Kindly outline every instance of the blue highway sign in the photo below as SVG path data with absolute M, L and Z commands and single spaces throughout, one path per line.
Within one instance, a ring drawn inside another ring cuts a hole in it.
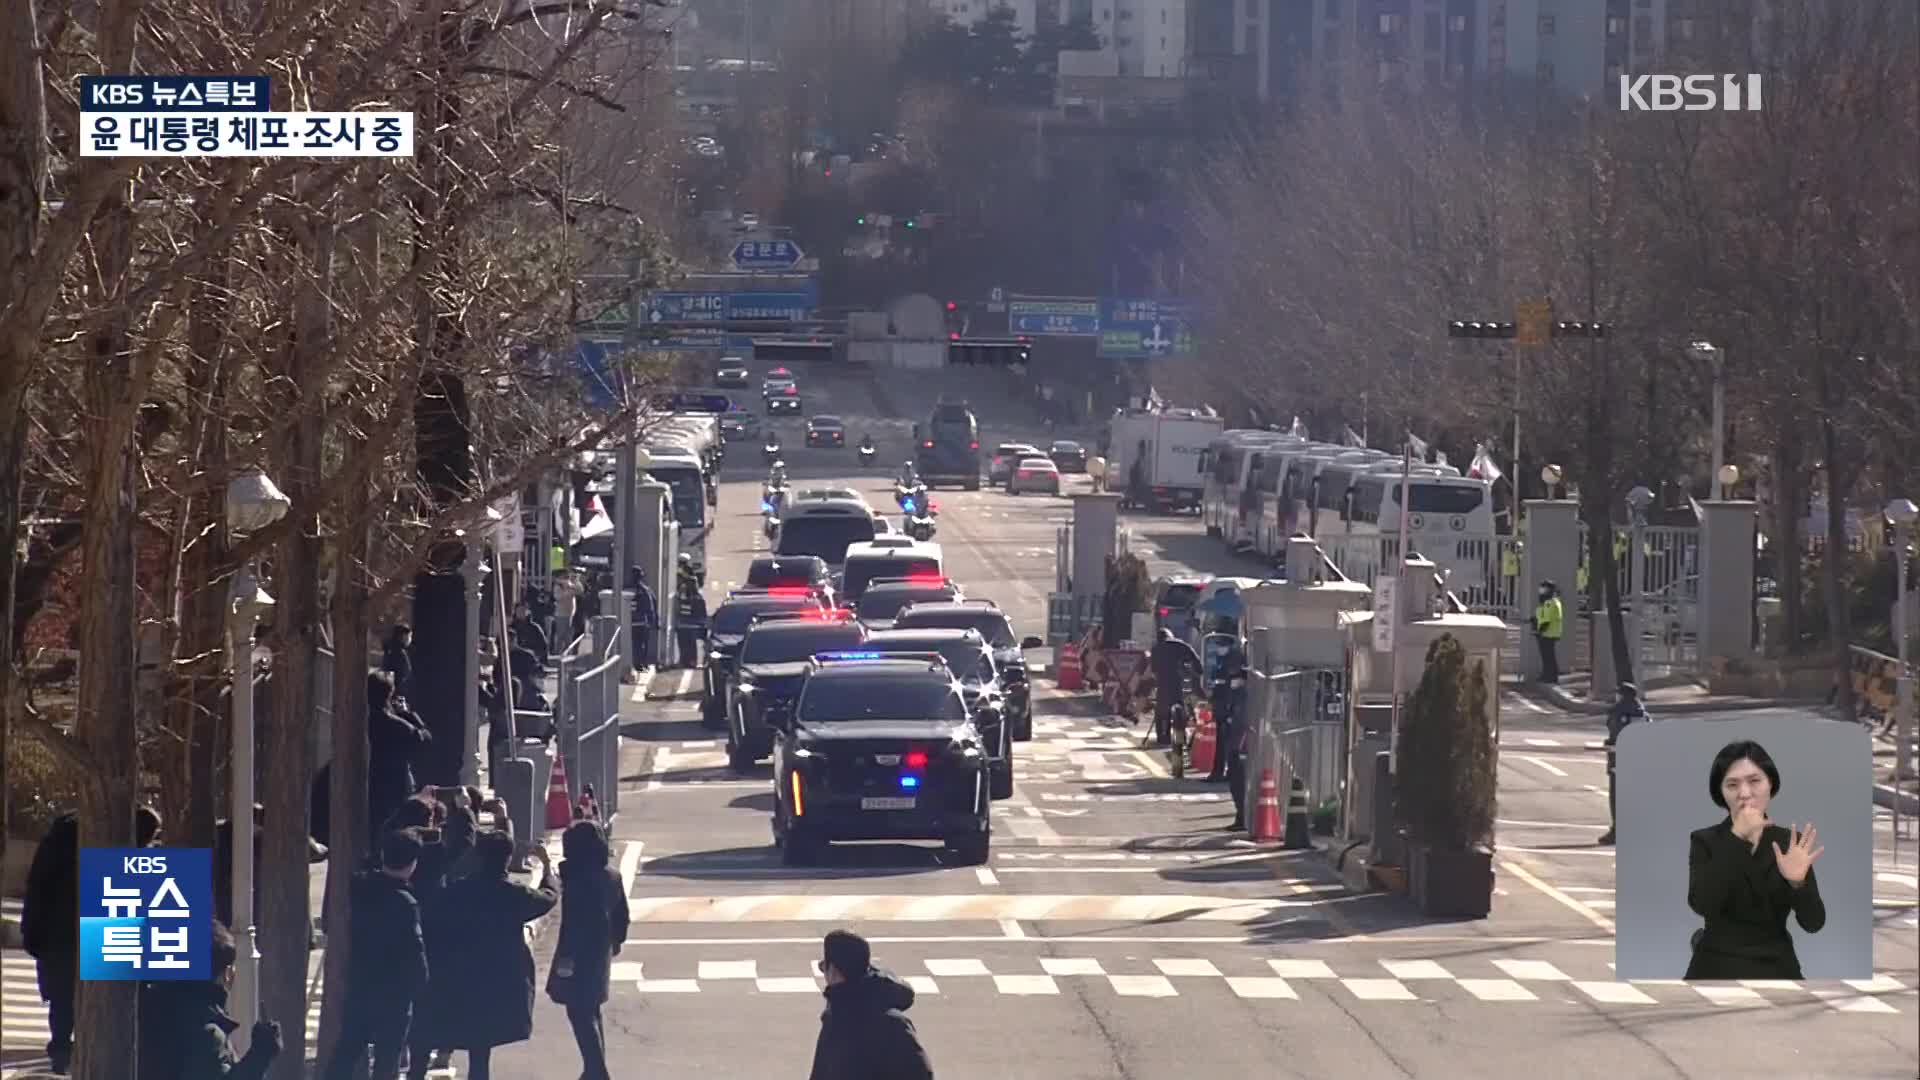
M 1100 303 L 1099 356 L 1111 359 L 1174 359 L 1191 357 L 1194 351 L 1194 338 L 1188 308 L 1183 302 L 1146 299 L 1123 299 L 1105 298 Z
M 1036 299 L 1014 298 L 1007 301 L 1009 331 L 1018 335 L 1051 336 L 1096 336 L 1101 330 L 1101 304 L 1093 299 Z
M 648 295 L 645 307 L 647 322 L 723 322 L 759 319 L 774 320 L 804 320 L 812 315 L 813 297 L 809 292 L 656 292 Z
M 799 264 L 805 254 L 798 244 L 791 240 L 779 239 L 775 240 L 743 240 L 735 245 L 731 253 L 732 264 L 738 269 L 744 271 L 781 271 L 790 270 Z

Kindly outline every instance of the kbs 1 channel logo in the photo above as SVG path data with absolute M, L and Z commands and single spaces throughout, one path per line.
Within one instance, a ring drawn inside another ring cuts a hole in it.
M 411 157 L 414 152 L 414 113 L 405 111 L 273 112 L 269 76 L 101 75 L 80 78 L 81 157 L 310 157 L 314 158 Z
M 1761 74 L 1690 75 L 1623 75 L 1619 75 L 1619 108 L 1623 111 L 1762 111 L 1763 83 Z
M 214 915 L 211 850 L 202 848 L 85 848 L 80 852 L 80 978 L 85 981 L 205 980 L 211 977 L 210 939 Z

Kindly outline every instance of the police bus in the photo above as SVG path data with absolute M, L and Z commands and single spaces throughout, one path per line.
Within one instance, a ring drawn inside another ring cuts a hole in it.
M 1251 541 L 1251 529 L 1242 529 L 1248 486 L 1263 464 L 1267 453 L 1274 448 L 1301 445 L 1304 441 L 1295 436 L 1257 429 L 1235 429 L 1215 438 L 1203 453 L 1200 467 L 1203 474 L 1202 516 L 1208 535 L 1225 538 L 1232 547 L 1238 534 Z
M 1349 577 L 1369 582 L 1381 567 L 1392 567 L 1397 558 L 1403 516 L 1412 551 L 1430 560 L 1448 575 L 1448 588 L 1472 604 L 1479 602 L 1501 575 L 1499 544 L 1488 485 L 1478 478 L 1464 477 L 1450 466 L 1415 464 L 1406 480 L 1406 506 L 1401 506 L 1402 464 L 1388 459 L 1356 471 L 1348 467 L 1322 468 L 1310 494 L 1313 500 L 1312 528 L 1322 547 L 1341 552 L 1333 559 Z

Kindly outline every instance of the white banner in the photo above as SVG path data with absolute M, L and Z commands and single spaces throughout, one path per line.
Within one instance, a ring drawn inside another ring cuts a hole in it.
M 497 551 L 503 555 L 519 555 L 525 548 L 526 533 L 520 512 L 520 501 L 518 495 L 505 497 L 495 502 L 492 507 L 502 518 L 492 527 L 492 540 Z
M 1373 595 L 1372 646 L 1376 653 L 1391 654 L 1394 649 L 1397 614 L 1396 596 L 1398 582 L 1394 577 L 1382 575 L 1375 580 Z
M 410 112 L 366 112 L 141 113 L 85 112 L 79 148 L 81 157 L 386 157 L 405 158 L 414 156 L 414 115 Z

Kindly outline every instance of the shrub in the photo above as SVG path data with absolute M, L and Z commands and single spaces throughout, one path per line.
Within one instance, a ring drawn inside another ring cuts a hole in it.
M 17 836 L 38 839 L 60 813 L 79 808 L 80 789 L 76 778 L 45 746 L 36 736 L 16 729 L 9 749 L 6 791 L 9 831 Z
M 1425 670 L 1405 709 L 1396 750 L 1396 814 L 1411 838 L 1441 848 L 1460 850 L 1488 840 L 1493 832 L 1496 782 L 1495 750 L 1484 662 L 1471 662 L 1459 641 L 1449 634 L 1439 637 L 1428 649 Z
M 1152 596 L 1152 580 L 1144 561 L 1129 552 L 1106 558 L 1106 589 L 1103 602 L 1104 647 L 1114 648 L 1131 635 L 1133 613 L 1148 610 Z

